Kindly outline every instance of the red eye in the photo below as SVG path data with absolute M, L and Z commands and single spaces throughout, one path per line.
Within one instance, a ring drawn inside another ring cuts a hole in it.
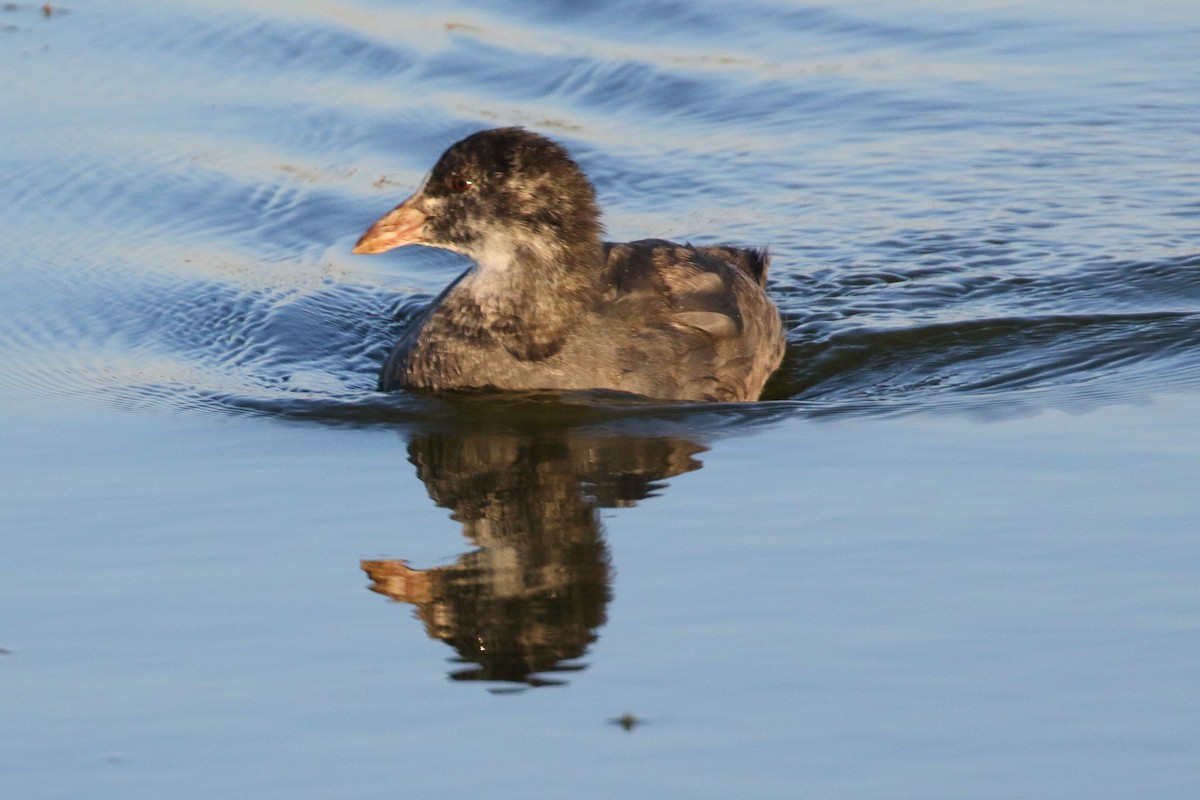
M 457 192 L 465 192 L 473 186 L 474 182 L 469 178 L 461 176 L 457 176 L 452 179 L 450 183 L 452 189 Z

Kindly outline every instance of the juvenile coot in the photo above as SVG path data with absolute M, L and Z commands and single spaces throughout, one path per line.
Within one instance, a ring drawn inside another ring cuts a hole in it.
M 479 131 L 448 148 L 416 193 L 373 224 L 356 243 L 353 253 L 378 253 L 412 243 L 440 247 L 467 255 L 476 263 L 446 288 L 393 348 L 382 369 L 379 386 L 384 392 L 400 389 L 611 390 L 667 400 L 754 401 L 783 356 L 784 337 L 779 313 L 764 291 L 769 258 L 764 250 L 682 245 L 662 240 L 604 243 L 593 187 L 562 146 L 520 127 Z

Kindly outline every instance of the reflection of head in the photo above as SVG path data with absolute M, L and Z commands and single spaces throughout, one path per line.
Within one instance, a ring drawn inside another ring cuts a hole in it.
M 410 443 L 410 456 L 435 503 L 452 509 L 468 538 L 480 548 L 460 557 L 456 563 L 419 572 L 398 561 L 362 562 L 377 591 L 415 605 L 429 635 L 452 644 L 463 662 L 478 665 L 451 673 L 455 679 L 521 682 L 536 685 L 550 682 L 537 674 L 579 668 L 566 663 L 582 656 L 606 618 L 606 604 L 611 597 L 609 552 L 602 538 L 597 508 L 606 505 L 631 505 L 656 488 L 655 481 L 700 465 L 691 457 L 703 448 L 691 443 L 666 438 L 574 437 L 560 431 L 550 434 L 483 433 L 437 433 L 415 437 Z

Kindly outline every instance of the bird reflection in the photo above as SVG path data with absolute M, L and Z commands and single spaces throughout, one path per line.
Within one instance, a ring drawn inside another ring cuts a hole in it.
M 564 682 L 549 675 L 583 668 L 578 662 L 605 622 L 613 572 L 598 509 L 631 506 L 663 486 L 657 481 L 700 467 L 694 456 L 706 448 L 674 437 L 589 436 L 554 430 L 535 432 L 458 431 L 417 434 L 409 442 L 409 457 L 436 504 L 451 509 L 468 539 L 479 548 L 460 556 L 454 564 L 419 571 L 401 560 L 364 561 L 361 565 L 373 582 L 371 589 L 395 600 L 414 604 L 429 636 L 450 643 L 464 667 L 451 672 L 452 679 L 506 682 L 534 687 Z

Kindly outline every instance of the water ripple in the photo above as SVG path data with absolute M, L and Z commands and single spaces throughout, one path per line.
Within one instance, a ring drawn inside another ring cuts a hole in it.
M 256 3 L 107 10 L 82 7 L 35 31 L 43 52 L 26 51 L 27 71 L 5 89 L 25 123 L 0 161 L 7 177 L 8 256 L 0 271 L 0 382 L 21 394 L 99 399 L 128 406 L 271 415 L 351 424 L 392 423 L 458 406 L 374 393 L 375 371 L 386 350 L 428 299 L 464 265 L 454 257 L 415 249 L 374 261 L 348 258 L 349 244 L 369 221 L 412 189 L 448 142 L 479 127 L 516 123 L 541 128 L 568 144 L 596 182 L 613 238 L 663 236 L 703 243 L 727 241 L 773 247 L 771 287 L 789 323 L 789 351 L 761 414 L 833 414 L 1083 406 L 1200 387 L 1200 260 L 1195 236 L 1200 179 L 1177 145 L 1197 135 L 1188 35 L 1146 22 L 1120 35 L 1061 18 L 1025 19 L 996 11 L 902 16 L 756 0 L 736 14 L 716 2 L 684 3 L 407 4 L 402 7 L 306 4 L 285 15 Z M 611 418 L 672 416 L 660 406 L 588 398 Z M 131 80 L 145 102 L 111 109 Z M 1055 46 L 1052 63 L 1033 57 Z

